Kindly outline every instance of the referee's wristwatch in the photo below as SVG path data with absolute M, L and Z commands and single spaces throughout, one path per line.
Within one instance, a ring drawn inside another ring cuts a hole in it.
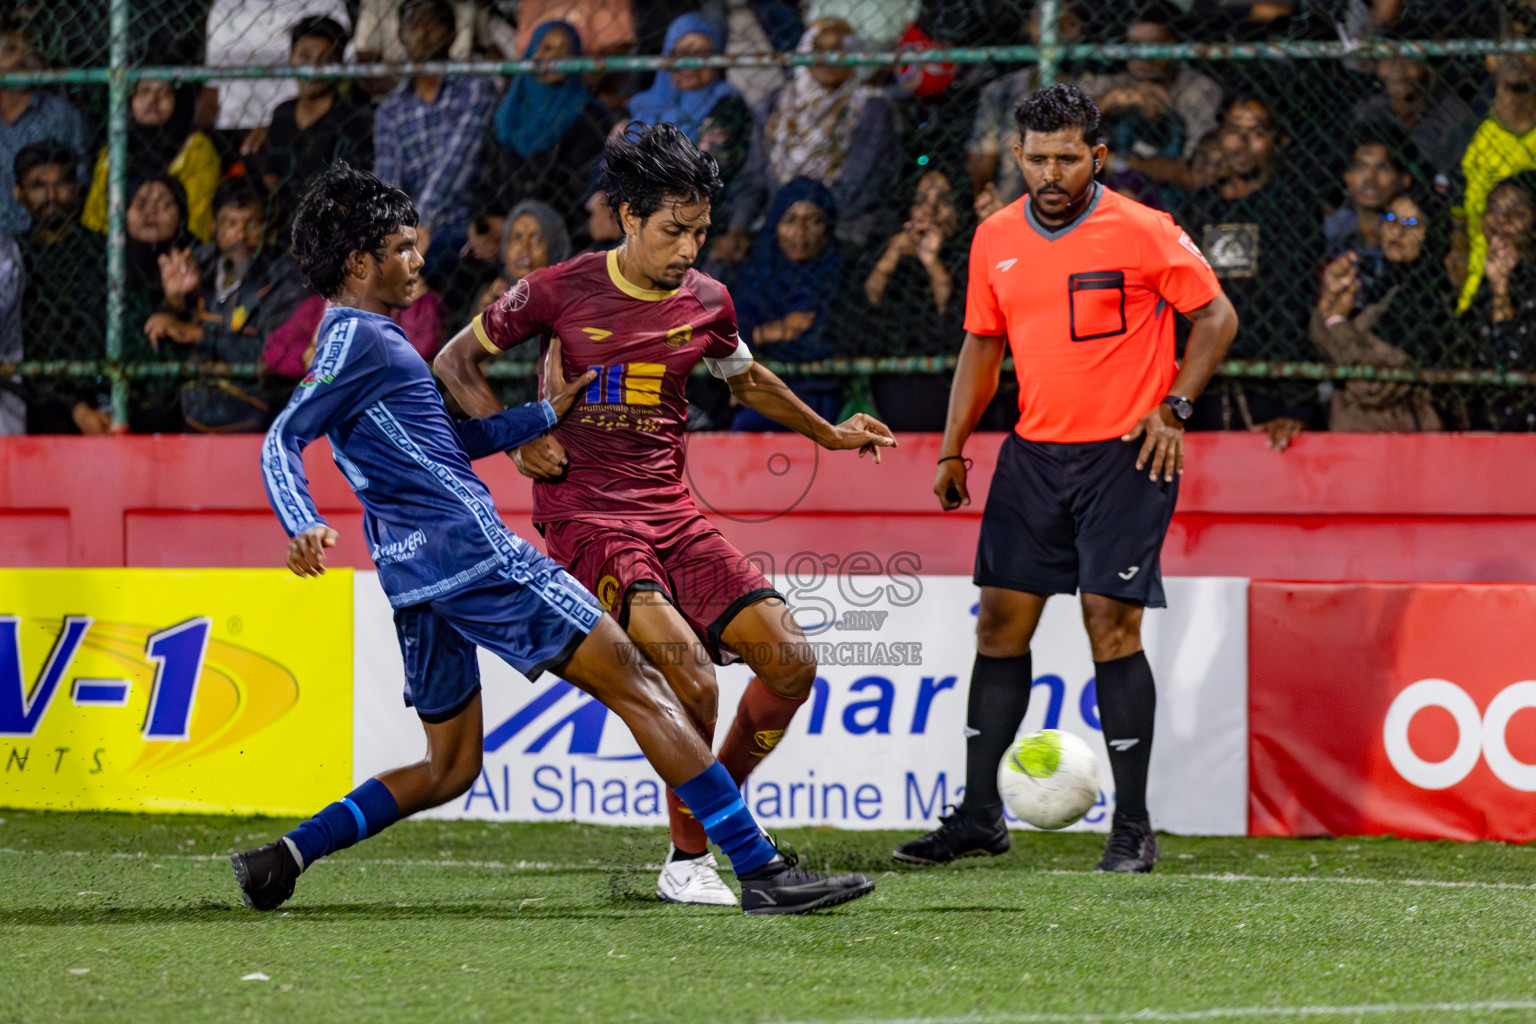
M 1192 417 L 1194 409 L 1193 403 L 1188 397 L 1173 395 L 1168 395 L 1164 400 L 1163 404 L 1169 406 L 1176 418 L 1182 423 L 1186 422 Z

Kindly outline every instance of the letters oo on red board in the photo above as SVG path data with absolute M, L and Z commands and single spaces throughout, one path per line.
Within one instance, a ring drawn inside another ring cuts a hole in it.
M 1375 835 L 1526 842 L 1536 838 L 1536 645 L 1536 587 L 1444 584 L 1307 584 L 1254 582 L 1250 594 L 1250 833 L 1254 835 Z

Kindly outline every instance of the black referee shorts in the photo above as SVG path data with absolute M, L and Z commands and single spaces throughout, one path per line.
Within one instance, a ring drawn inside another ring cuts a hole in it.
M 975 584 L 1040 594 L 1098 594 L 1155 608 L 1166 607 L 1159 555 L 1175 506 L 1179 483 L 1149 480 L 1149 469 L 1137 470 L 1135 464 L 1142 442 L 1106 441 L 1082 443 L 1030 442 L 1010 432 L 1000 451 L 983 517 L 974 575 Z

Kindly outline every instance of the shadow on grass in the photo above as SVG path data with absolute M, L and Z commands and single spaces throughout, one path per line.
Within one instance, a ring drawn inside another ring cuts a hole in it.
M 364 922 L 430 920 L 494 921 L 571 920 L 621 921 L 634 919 L 647 909 L 672 914 L 686 913 L 694 917 L 693 908 L 670 907 L 652 896 L 643 903 L 638 897 L 625 898 L 626 907 L 526 907 L 520 910 L 517 902 L 441 904 L 349 903 L 318 904 L 294 903 L 270 913 L 255 912 L 236 902 L 204 901 L 177 906 L 112 906 L 77 908 L 33 907 L 0 911 L 0 926 L 56 927 L 213 923 L 224 924 L 267 924 L 282 916 L 295 923 L 353 921 Z M 712 908 L 716 914 L 723 908 Z
M 618 906 L 520 906 L 512 901 L 489 903 L 424 903 L 420 904 L 370 903 L 291 904 L 274 913 L 253 912 L 237 902 L 209 899 L 171 906 L 31 907 L 0 911 L 0 926 L 59 927 L 215 923 L 223 925 L 265 924 L 283 916 L 292 922 L 363 922 L 433 920 L 490 921 L 624 921 L 659 915 L 673 916 L 733 918 L 741 912 L 728 908 L 680 907 L 659 902 L 653 894 L 619 893 L 611 897 Z M 861 916 L 910 918 L 916 915 L 1012 915 L 1022 912 L 1017 906 L 970 904 L 893 908 L 862 900 L 816 912 L 814 916 Z

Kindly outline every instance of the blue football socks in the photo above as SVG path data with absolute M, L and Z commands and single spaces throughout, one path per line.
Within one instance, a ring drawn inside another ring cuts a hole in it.
M 329 805 L 284 837 L 286 843 L 299 861 L 301 868 L 306 868 L 320 858 L 351 846 L 396 822 L 400 816 L 396 800 L 385 785 L 376 779 L 370 779 L 340 801 Z
M 717 844 L 730 859 L 734 872 L 740 877 L 754 872 L 768 864 L 778 854 L 773 846 L 766 841 L 744 802 L 739 789 L 727 770 L 717 761 L 696 777 L 676 787 L 675 792 L 702 825 L 708 837 Z

